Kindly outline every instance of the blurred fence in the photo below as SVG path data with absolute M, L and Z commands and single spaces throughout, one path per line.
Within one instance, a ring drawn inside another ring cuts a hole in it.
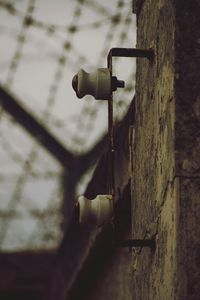
M 75 98 L 70 86 L 72 77 L 80 67 L 92 69 L 98 67 L 105 66 L 107 54 L 110 48 L 115 46 L 128 47 L 134 46 L 133 34 L 135 26 L 135 20 L 132 14 L 132 1 L 110 1 L 88 0 L 65 1 L 20 0 L 16 1 L 0 1 L 0 42 L 1 46 L 0 69 L 0 155 L 1 159 L 0 180 L 0 251 L 12 251 L 28 249 L 40 250 L 55 249 L 62 238 L 62 224 L 67 224 L 74 202 L 74 197 L 84 189 L 89 177 L 88 172 L 95 163 L 105 144 L 104 135 L 107 127 L 106 110 L 106 103 L 93 101 L 87 96 L 85 101 L 79 103 Z M 118 92 L 115 101 L 115 118 L 121 118 L 125 112 L 133 94 L 133 80 L 134 72 L 133 68 L 116 61 L 116 72 L 123 69 L 126 77 L 126 89 Z M 25 115 L 16 114 L 17 109 L 21 109 L 31 118 L 26 120 Z M 30 123 L 35 122 L 37 130 L 33 132 Z M 52 151 L 51 145 L 57 147 L 57 153 Z M 52 144 L 47 144 L 50 138 Z M 12 105 L 18 105 L 12 109 Z

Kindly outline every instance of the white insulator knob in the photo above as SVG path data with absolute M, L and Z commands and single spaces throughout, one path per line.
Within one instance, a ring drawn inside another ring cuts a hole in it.
M 106 223 L 107 223 L 111 220 L 113 213 L 113 209 L 112 196 L 110 195 L 98 195 L 95 199 L 91 200 L 90 200 L 83 196 L 78 197 L 79 209 L 79 223 L 92 223 L 101 226 Z
M 112 92 L 111 72 L 106 68 L 99 68 L 95 73 L 91 73 L 91 74 L 86 72 L 82 69 L 75 75 L 72 81 L 72 85 L 75 91 L 78 98 L 82 98 L 86 95 L 90 95 L 94 96 L 95 99 L 100 100 L 108 100 Z

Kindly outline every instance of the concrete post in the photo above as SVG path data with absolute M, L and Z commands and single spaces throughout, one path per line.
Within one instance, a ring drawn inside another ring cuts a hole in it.
M 198 283 L 200 281 L 199 260 L 200 245 L 199 241 L 200 231 L 199 223 L 200 207 L 200 89 L 199 79 L 200 42 L 200 1 L 138 0 L 136 4 L 138 21 L 137 48 L 153 48 L 157 54 L 153 63 L 138 59 L 137 64 L 136 95 L 136 114 L 134 150 L 133 207 L 133 232 L 134 238 L 149 238 L 156 234 L 157 246 L 155 254 L 146 249 L 134 251 L 133 299 L 159 299 L 170 300 L 174 299 L 187 300 L 200 298 Z

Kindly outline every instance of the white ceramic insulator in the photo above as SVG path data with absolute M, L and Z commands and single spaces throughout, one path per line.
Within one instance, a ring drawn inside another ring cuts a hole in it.
M 92 223 L 101 226 L 106 223 L 107 223 L 111 220 L 113 213 L 113 209 L 112 196 L 110 195 L 98 195 L 95 199 L 91 200 L 90 200 L 83 196 L 79 196 L 78 201 L 80 210 L 79 215 L 79 223 Z
M 111 83 L 111 74 L 108 68 L 100 68 L 94 73 L 88 73 L 86 72 L 82 69 L 74 76 L 73 81 L 73 86 L 75 90 L 78 97 L 81 98 L 85 96 L 86 95 L 92 95 L 95 99 L 100 100 L 108 100 L 112 92 Z

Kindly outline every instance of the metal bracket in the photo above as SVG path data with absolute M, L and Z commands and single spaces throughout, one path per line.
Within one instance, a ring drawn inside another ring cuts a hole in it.
M 131 247 L 149 248 L 153 251 L 155 251 L 156 247 L 156 242 L 155 235 L 153 238 L 149 239 L 133 239 L 121 241 L 120 241 L 116 244 L 120 247 L 126 247 L 133 248 Z
M 107 59 L 107 68 L 109 69 L 112 79 L 112 58 L 115 57 L 136 57 L 145 58 L 149 60 L 149 61 L 153 61 L 155 56 L 155 53 L 153 49 L 147 49 L 125 48 L 111 48 L 108 54 Z M 109 144 L 109 148 L 110 168 L 110 172 L 109 176 L 110 180 L 109 192 L 113 197 L 113 202 L 114 200 L 114 188 L 115 184 L 114 175 L 114 136 L 113 115 L 113 95 L 111 90 L 110 96 L 108 100 L 108 128 Z M 122 81 L 118 81 L 117 87 L 122 87 Z
M 98 69 L 97 73 L 89 74 L 81 70 L 73 79 L 72 85 L 78 97 L 82 98 L 84 95 L 88 94 L 92 95 L 97 99 L 108 100 L 108 126 L 109 148 L 109 179 L 108 194 L 112 196 L 112 208 L 114 212 L 115 198 L 115 194 L 114 161 L 115 163 L 114 157 L 115 153 L 114 140 L 113 112 L 113 92 L 118 88 L 124 88 L 124 82 L 112 76 L 112 57 L 130 57 L 147 58 L 151 63 L 154 59 L 155 55 L 154 49 L 119 48 L 111 48 L 108 54 L 107 59 L 107 69 Z M 120 241 L 116 244 L 121 247 L 142 247 L 140 248 L 147 247 L 154 251 L 156 246 L 155 236 L 151 239 L 135 239 Z M 106 88 L 106 93 L 102 93 L 103 88 Z
M 111 48 L 108 54 L 107 59 L 107 65 L 110 70 L 112 70 L 112 57 L 135 57 L 146 58 L 150 60 L 151 61 L 154 59 L 155 55 L 155 53 L 153 49 L 146 49 L 128 48 L 118 48 L 114 47 L 116 48 Z

